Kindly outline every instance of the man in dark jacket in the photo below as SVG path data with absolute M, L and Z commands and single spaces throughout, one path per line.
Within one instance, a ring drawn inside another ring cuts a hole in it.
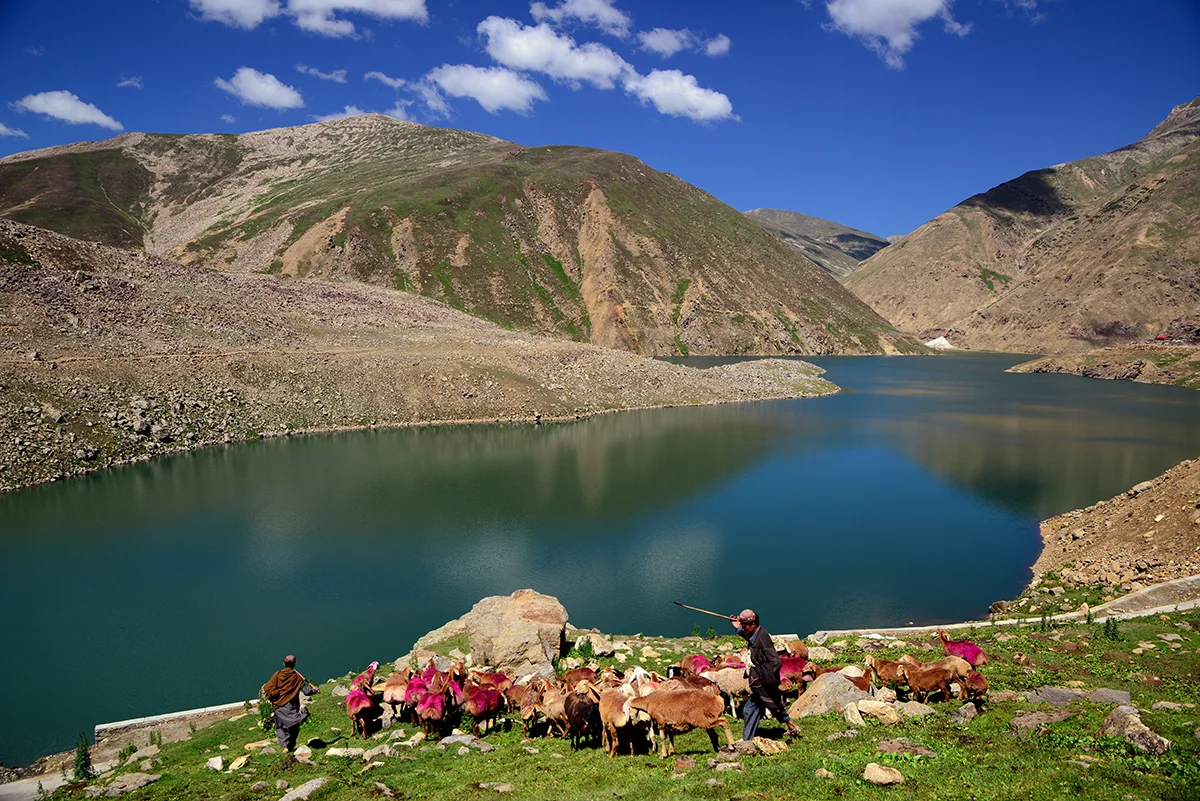
M 275 728 L 280 747 L 289 754 L 295 747 L 300 725 L 308 716 L 308 711 L 302 708 L 300 701 L 300 694 L 308 696 L 318 692 L 318 688 L 312 685 L 295 669 L 296 656 L 288 654 L 284 660 L 284 668 L 275 672 L 262 689 L 264 697 L 272 703 Z
M 753 610 L 747 609 L 731 620 L 738 634 L 749 641 L 748 671 L 750 694 L 743 708 L 743 740 L 753 740 L 766 709 L 770 710 L 774 717 L 785 724 L 789 734 L 794 735 L 800 732 L 799 727 L 792 721 L 783 706 L 782 697 L 779 689 L 781 661 L 768 632 L 760 626 L 757 614 Z

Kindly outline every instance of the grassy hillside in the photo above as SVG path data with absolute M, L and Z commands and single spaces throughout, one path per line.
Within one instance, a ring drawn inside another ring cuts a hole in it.
M 237 136 L 125 135 L 109 142 L 19 155 L 0 160 L 0 215 L 24 215 L 38 225 L 121 246 L 143 245 L 152 252 L 215 269 L 361 282 L 431 297 L 505 327 L 650 354 L 912 352 L 921 350 L 803 256 L 707 193 L 625 155 L 576 147 L 523 147 L 474 133 L 434 128 L 374 115 Z M 96 181 L 55 179 L 55 191 L 70 198 L 70 204 L 52 203 L 27 177 L 48 165 L 64 175 L 69 162 L 79 175 L 115 164 L 130 165 L 127 191 L 107 205 L 97 200 Z M 85 205 L 105 211 L 105 225 L 74 210 Z M 123 214 L 141 223 L 122 231 L 106 218 Z
M 1192 734 L 1198 722 L 1195 708 L 1150 710 L 1155 701 L 1192 704 L 1200 687 L 1195 675 L 1200 614 L 1193 612 L 1123 622 L 1107 636 L 1100 624 L 1053 628 L 1036 624 L 1003 631 L 983 626 L 970 634 L 990 655 L 985 669 L 993 697 L 976 720 L 952 723 L 958 701 L 934 702 L 934 715 L 886 726 L 871 722 L 858 730 L 834 714 L 800 719 L 802 734 L 777 756 L 737 756 L 742 770 L 716 771 L 706 763 L 715 756 L 703 731 L 676 737 L 677 756 L 694 758 L 694 764 L 648 755 L 607 757 L 596 746 L 574 751 L 563 739 L 523 739 L 520 725 L 485 736 L 495 750 L 459 754 L 457 744 L 440 751 L 429 743 L 398 747 L 398 757 L 380 757 L 378 767 L 366 768 L 362 760 L 329 755 L 317 747 L 311 764 L 290 764 L 280 755 L 255 755 L 238 772 L 219 773 L 203 768 L 209 757 L 222 756 L 226 763 L 246 752 L 244 744 L 270 737 L 256 726 L 253 714 L 198 730 L 187 741 L 165 744 L 149 768 L 163 778 L 137 792 L 144 799 L 259 798 L 254 782 L 283 780 L 295 787 L 313 778 L 329 779 L 313 801 L 383 797 L 434 799 L 489 797 L 496 791 L 478 785 L 493 782 L 513 785 L 503 797 L 519 799 L 676 799 L 680 798 L 747 799 L 991 799 L 1024 798 L 1040 801 L 1122 798 L 1193 799 L 1200 782 L 1200 741 Z M 1087 702 L 1074 703 L 1067 719 L 1020 732 L 1011 723 L 1019 712 L 1050 708 L 1026 701 L 1023 694 L 1042 686 L 1072 683 L 1084 689 L 1105 688 L 1129 691 L 1148 726 L 1172 741 L 1166 756 L 1145 756 L 1118 738 L 1096 736 L 1112 705 Z M 353 736 L 334 688 L 345 686 L 371 655 L 361 655 L 346 676 L 328 681 L 314 698 L 311 720 L 301 728 L 301 742 L 316 736 L 336 746 L 370 748 L 388 740 L 397 728 L 410 737 L 416 729 L 403 723 L 368 741 Z M 654 669 L 676 659 L 672 651 L 713 653 L 741 642 L 735 638 L 667 640 L 631 637 L 635 655 L 644 644 L 672 656 L 660 659 L 633 658 L 619 667 L 641 662 Z M 904 784 L 879 789 L 860 778 L 868 761 L 893 766 L 904 776 Z M 917 641 L 873 650 L 877 657 L 894 658 L 911 651 L 928 660 L 942 651 Z M 836 642 L 834 664 L 861 663 L 868 640 Z M 924 755 L 883 752 L 881 743 L 902 738 Z M 85 782 L 60 791 L 57 797 L 82 799 Z M 783 727 L 766 720 L 759 733 L 780 739 Z M 1159 634 L 1181 636 L 1174 650 Z M 1018 652 L 1029 658 L 1026 666 L 1013 662 Z M 122 772 L 139 769 L 136 755 Z M 1154 649 L 1139 648 L 1139 642 L 1157 643 Z M 741 723 L 731 719 L 736 738 Z
M 867 260 L 845 284 L 900 328 L 924 338 L 948 333 L 952 343 L 978 348 L 1024 352 L 1083 352 L 1096 347 L 1126 343 L 1157 334 L 1170 321 L 1200 306 L 1200 110 L 1200 99 L 1177 108 L 1143 140 L 1107 154 L 1031 172 L 961 203 Z
M 844 278 L 859 268 L 860 263 L 888 245 L 888 241 L 880 237 L 830 221 L 790 211 L 775 209 L 754 209 L 745 213 L 834 276 Z

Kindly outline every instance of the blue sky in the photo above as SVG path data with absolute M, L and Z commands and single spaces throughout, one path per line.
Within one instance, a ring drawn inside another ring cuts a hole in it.
M 1104 152 L 1139 139 L 1175 106 L 1200 95 L 1200 3 L 1190 0 L 753 0 L 743 2 L 602 0 L 124 0 L 5 0 L 0 9 L 0 154 L 136 131 L 175 133 L 239 132 L 306 123 L 328 115 L 362 110 L 389 113 L 424 123 L 479 131 L 526 145 L 578 144 L 626 152 L 697 185 L 737 208 L 779 207 L 824 217 L 882 235 L 907 232 L 967 197 L 1032 169 Z

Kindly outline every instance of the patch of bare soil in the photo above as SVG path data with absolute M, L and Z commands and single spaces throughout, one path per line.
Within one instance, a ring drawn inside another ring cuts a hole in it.
M 1156 478 L 1142 483 L 1122 494 L 1084 509 L 1066 513 L 1042 522 L 1040 530 L 1045 548 L 1032 569 L 1036 579 L 1052 571 L 1057 572 L 1065 587 L 1095 585 L 1132 590 L 1200 572 L 1200 460 L 1187 460 Z

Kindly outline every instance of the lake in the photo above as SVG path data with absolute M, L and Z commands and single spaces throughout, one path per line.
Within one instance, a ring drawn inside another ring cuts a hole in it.
M 70 745 L 96 723 L 251 698 L 288 651 L 298 654 L 300 670 L 316 681 L 405 654 L 418 636 L 465 612 L 481 597 L 527 587 L 560 597 L 575 625 L 619 633 L 687 634 L 710 621 L 672 605 L 675 600 L 727 612 L 755 606 L 769 631 L 805 634 L 823 628 L 950 621 L 986 616 L 988 604 L 1020 593 L 1039 550 L 1038 520 L 1109 497 L 1200 453 L 1200 392 L 1052 375 L 1005 374 L 1020 356 L 956 353 L 934 358 L 847 357 L 814 359 L 845 392 L 819 399 L 623 413 L 563 424 L 470 426 L 365 432 L 255 442 L 174 456 L 0 497 L 0 538 L 4 555 L 0 607 L 5 636 L 0 678 L 9 698 L 0 708 L 0 762 L 10 766 Z

